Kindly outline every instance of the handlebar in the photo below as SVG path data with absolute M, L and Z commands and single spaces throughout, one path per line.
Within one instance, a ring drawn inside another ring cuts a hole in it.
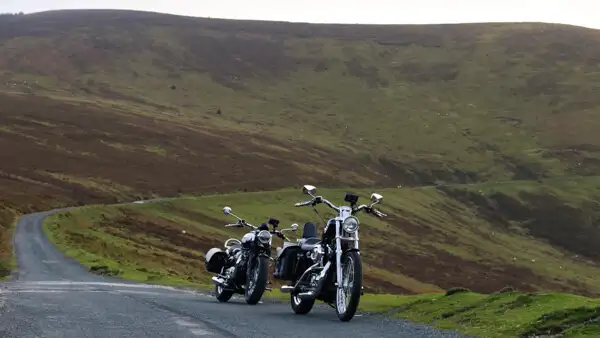
M 246 226 L 252 228 L 256 230 L 258 228 L 252 225 L 253 224 L 247 223 L 248 222 L 241 220 L 243 221 L 238 221 L 237 223 L 229 224 L 225 225 L 225 227 L 244 227 Z
M 245 222 L 239 222 L 225 225 L 225 227 L 242 227 L 247 226 L 252 228 L 256 230 L 258 228 L 244 221 Z M 270 229 L 272 230 L 268 230 L 270 233 L 280 238 L 289 241 L 291 240 L 282 232 L 278 230 Z
M 331 208 L 338 212 L 340 211 L 339 208 L 329 201 L 325 199 L 324 200 L 321 196 L 317 196 L 312 199 L 313 200 L 302 202 L 296 203 L 295 205 L 296 207 L 307 206 L 309 205 L 314 206 L 321 203 L 325 203 L 327 205 Z
M 280 231 L 278 230 L 270 230 L 270 233 L 275 235 L 280 238 L 285 240 L 289 241 L 291 240 Z
M 311 201 L 300 202 L 295 204 L 296 207 L 309 206 L 314 206 L 321 203 L 325 203 L 331 208 L 338 212 L 341 210 L 337 207 L 327 200 L 322 198 L 321 196 L 315 196 Z M 353 215 L 363 210 L 374 215 L 379 218 L 387 217 L 387 215 L 378 210 L 374 209 L 371 205 L 364 205 L 364 204 L 352 210 Z

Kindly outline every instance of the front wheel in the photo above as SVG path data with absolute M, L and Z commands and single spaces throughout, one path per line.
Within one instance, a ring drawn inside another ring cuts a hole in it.
M 336 312 L 339 319 L 344 322 L 349 321 L 353 318 L 357 310 L 359 304 L 362 288 L 362 282 L 363 278 L 362 273 L 362 265 L 359 253 L 356 251 L 351 251 L 344 254 L 341 261 L 342 265 L 342 286 L 337 288 L 336 297 Z
M 267 285 L 268 273 L 268 269 L 269 259 L 266 257 L 258 256 L 254 262 L 254 266 L 249 269 L 247 276 L 247 280 L 245 288 L 245 297 L 247 304 L 254 305 L 258 303 L 262 297 Z

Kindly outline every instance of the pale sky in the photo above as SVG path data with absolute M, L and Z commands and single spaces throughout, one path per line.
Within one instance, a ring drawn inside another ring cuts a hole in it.
M 491 1 L 461 0 L 292 0 L 129 0 L 0 0 L 0 12 L 23 12 L 28 13 L 56 9 L 80 9 L 84 8 L 119 9 L 133 9 L 202 17 L 324 23 L 407 24 L 482 22 L 520 22 L 525 21 L 563 23 L 600 29 L 600 0 L 495 0 Z

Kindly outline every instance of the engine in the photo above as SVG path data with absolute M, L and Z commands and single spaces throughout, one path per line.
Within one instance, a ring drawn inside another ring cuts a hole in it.
M 310 251 L 309 258 L 314 262 L 319 262 L 323 256 L 324 255 L 324 251 L 321 245 L 316 245 L 311 252 Z
M 237 250 L 229 257 L 228 264 L 226 264 L 230 267 L 226 269 L 226 275 L 228 280 L 233 281 L 241 279 L 243 276 L 239 273 L 245 271 L 244 266 L 246 263 L 246 256 L 242 250 Z

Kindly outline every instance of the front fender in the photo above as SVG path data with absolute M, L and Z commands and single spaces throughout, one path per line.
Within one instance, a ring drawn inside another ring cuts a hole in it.
M 357 252 L 360 256 L 360 249 L 352 248 L 348 249 L 346 249 L 342 254 L 342 256 L 350 252 Z
M 268 259 L 272 258 L 266 253 L 262 252 L 258 254 L 258 257 L 263 257 Z

